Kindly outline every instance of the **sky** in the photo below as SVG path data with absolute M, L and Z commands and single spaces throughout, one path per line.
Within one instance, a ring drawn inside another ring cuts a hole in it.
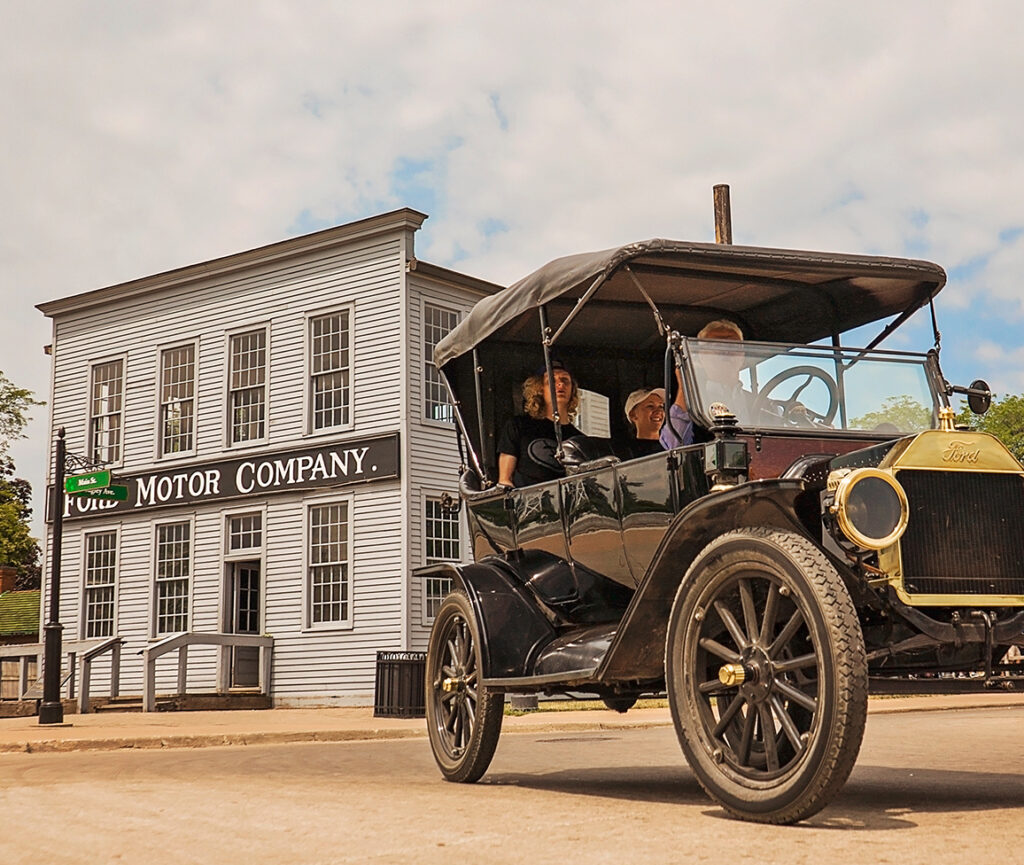
M 416 238 L 417 258 L 506 285 L 556 257 L 654 237 L 713 241 L 712 186 L 729 184 L 735 244 L 925 258 L 943 265 L 950 279 L 936 301 L 945 376 L 959 385 L 984 377 L 998 394 L 1024 393 L 1024 108 L 1024 16 L 1014 0 L 706 3 L 585 0 L 506 3 L 336 0 L 140 3 L 0 0 L 0 142 L 0 369 L 13 382 L 48 400 L 50 326 L 35 304 L 230 254 L 408 205 L 430 216 Z M 11 455 L 36 490 L 36 533 L 48 457 L 48 411 L 42 406 Z M 926 311 L 888 339 L 884 347 L 924 351 L 933 345 Z

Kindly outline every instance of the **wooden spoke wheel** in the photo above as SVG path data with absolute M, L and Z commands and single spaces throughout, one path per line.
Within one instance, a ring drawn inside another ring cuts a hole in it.
M 465 593 L 455 590 L 444 601 L 435 618 L 428 647 L 426 666 L 426 713 L 429 739 L 435 759 L 444 777 L 450 781 L 468 783 L 477 781 L 485 772 L 494 754 L 500 733 L 503 716 L 504 692 L 481 685 L 479 632 L 471 603 Z
M 844 784 L 859 752 L 867 711 L 867 668 L 863 640 L 855 609 L 840 576 L 821 551 L 802 535 L 773 529 L 757 528 L 732 531 L 709 544 L 690 567 L 673 604 L 666 645 L 666 679 L 673 719 L 683 752 L 705 791 L 735 816 L 760 822 L 793 823 L 823 809 Z

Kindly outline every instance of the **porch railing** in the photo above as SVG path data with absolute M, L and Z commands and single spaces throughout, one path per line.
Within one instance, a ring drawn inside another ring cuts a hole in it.
M 66 660 L 66 666 L 62 663 L 60 682 L 61 690 L 67 689 L 67 697 L 76 699 L 76 671 L 78 684 L 77 693 L 78 709 L 81 714 L 89 711 L 89 698 L 93 663 L 97 657 L 110 652 L 111 659 L 110 680 L 110 696 L 115 697 L 119 695 L 120 657 L 123 639 L 117 636 L 101 639 L 63 641 L 62 646 L 62 655 Z M 29 662 L 35 658 L 37 665 L 37 674 L 41 671 L 44 648 L 43 643 L 0 646 L 0 658 L 19 658 L 19 674 L 18 699 L 23 700 L 42 697 L 42 681 L 38 678 L 30 684 L 28 673 Z
M 225 649 L 247 647 L 259 648 L 259 668 L 258 679 L 260 693 L 270 695 L 271 664 L 274 639 L 268 636 L 220 633 L 203 633 L 187 632 L 170 636 L 143 649 L 143 712 L 156 710 L 156 661 L 173 650 L 178 652 L 177 694 L 184 695 L 187 691 L 188 649 L 194 645 L 208 645 L 221 646 Z M 230 671 L 230 664 L 225 657 L 221 664 L 220 691 L 228 691 L 227 679 Z

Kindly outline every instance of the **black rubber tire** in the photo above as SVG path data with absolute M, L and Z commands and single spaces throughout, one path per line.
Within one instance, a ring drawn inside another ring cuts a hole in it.
M 859 753 L 867 712 L 867 666 L 862 633 L 852 600 L 838 573 L 822 552 L 802 535 L 770 528 L 749 528 L 726 533 L 708 545 L 692 564 L 678 590 L 671 613 L 666 644 L 666 683 L 672 715 L 682 750 L 704 791 L 733 815 L 756 822 L 790 824 L 812 816 L 829 803 L 846 781 Z M 746 681 L 729 685 L 721 683 L 718 673 L 726 662 L 742 666 Z
M 480 685 L 481 656 L 478 625 L 470 600 L 464 592 L 456 589 L 445 598 L 434 620 L 427 651 L 425 707 L 429 740 L 436 762 L 446 780 L 463 783 L 475 782 L 484 774 L 492 759 L 499 739 L 504 710 L 504 692 Z M 450 689 L 446 690 L 444 684 L 447 679 Z

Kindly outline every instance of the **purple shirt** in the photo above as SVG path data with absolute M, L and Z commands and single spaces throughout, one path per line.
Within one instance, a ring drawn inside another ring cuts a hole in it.
M 665 449 L 671 449 L 685 445 L 693 444 L 694 439 L 693 424 L 687 411 L 680 408 L 677 404 L 673 403 L 669 408 L 669 416 L 660 433 L 660 441 Z

